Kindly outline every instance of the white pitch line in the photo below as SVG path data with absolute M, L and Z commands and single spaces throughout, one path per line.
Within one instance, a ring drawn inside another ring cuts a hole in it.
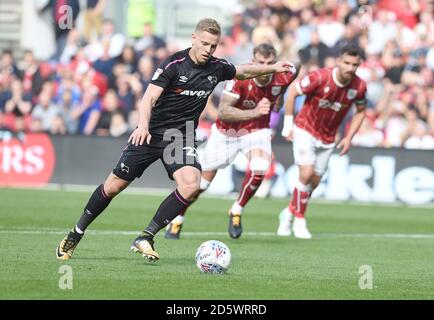
M 384 238 L 407 239 L 434 239 L 434 234 L 416 234 L 394 233 L 314 233 L 314 238 Z M 24 228 L 8 229 L 4 228 L 0 230 L 0 234 L 29 234 L 38 235 L 42 234 L 51 235 L 65 235 L 68 231 L 67 229 L 55 228 L 42 228 L 38 229 Z M 133 236 L 139 234 L 139 231 L 100 230 L 87 230 L 86 234 L 102 236 L 110 235 Z M 215 237 L 227 236 L 227 232 L 182 232 L 182 236 L 191 237 L 201 237 L 206 236 L 210 237 L 217 236 Z M 273 232 L 244 232 L 242 236 L 255 237 L 279 237 Z M 162 236 L 163 232 L 158 235 Z M 284 238 L 283 236 L 278 238 Z

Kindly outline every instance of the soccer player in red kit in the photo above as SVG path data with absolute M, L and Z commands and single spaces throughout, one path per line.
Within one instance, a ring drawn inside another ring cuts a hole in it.
M 271 148 L 270 112 L 279 108 L 282 104 L 280 100 L 290 84 L 297 76 L 299 68 L 294 65 L 291 71 L 284 73 L 262 76 L 246 80 L 233 80 L 228 82 L 222 96 L 219 108 L 219 115 L 203 152 L 199 152 L 199 157 L 203 172 L 200 185 L 201 192 L 206 190 L 216 175 L 218 169 L 224 168 L 231 163 L 239 152 L 243 153 L 249 161 L 249 166 L 238 198 L 229 210 L 229 235 L 235 239 L 240 237 L 242 232 L 241 215 L 246 204 L 253 196 L 260 185 L 271 162 L 272 153 Z M 275 48 L 268 44 L 260 44 L 254 48 L 253 57 L 253 63 L 259 65 L 271 65 L 275 63 L 277 56 Z M 184 219 L 184 211 L 174 219 L 167 229 L 166 238 L 178 239 Z
M 335 148 L 336 133 L 344 118 L 355 103 L 356 111 L 352 118 L 349 129 L 345 136 L 337 145 L 341 156 L 349 151 L 353 137 L 359 129 L 365 117 L 365 105 L 366 83 L 356 75 L 356 71 L 361 62 L 361 50 L 353 45 L 347 45 L 341 49 L 335 68 L 324 68 L 310 73 L 299 82 L 290 87 L 286 104 L 286 111 L 282 135 L 289 141 L 293 140 L 293 149 L 294 159 L 299 168 L 299 179 L 296 184 L 291 202 L 280 214 L 280 223 L 277 233 L 281 236 L 290 236 L 292 231 L 297 238 L 308 239 L 312 237 L 307 228 L 305 217 L 306 210 L 311 194 L 319 184 L 326 170 L 330 156 Z M 305 95 L 307 100 L 293 122 L 294 106 L 295 97 Z

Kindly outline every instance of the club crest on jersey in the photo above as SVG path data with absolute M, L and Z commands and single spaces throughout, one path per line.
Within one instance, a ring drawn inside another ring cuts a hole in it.
M 153 81 L 157 80 L 159 77 L 163 72 L 164 71 L 160 68 L 158 68 L 155 72 L 152 78 Z
M 235 81 L 233 80 L 231 80 L 227 82 L 225 90 L 229 92 L 231 92 L 233 89 L 235 85 Z
M 349 89 L 347 93 L 347 97 L 349 100 L 353 100 L 355 98 L 357 94 L 357 90 L 353 89 Z
M 217 82 L 217 77 L 215 76 L 208 76 L 208 80 L 209 80 L 211 84 L 216 84 Z
M 272 95 L 274 96 L 278 96 L 281 92 L 281 87 L 279 86 L 273 86 L 271 90 Z

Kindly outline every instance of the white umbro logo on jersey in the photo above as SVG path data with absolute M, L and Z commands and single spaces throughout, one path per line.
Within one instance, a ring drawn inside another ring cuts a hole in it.
M 328 93 L 330 91 L 330 87 L 328 86 L 324 88 L 324 93 Z
M 185 76 L 181 76 L 179 79 L 180 82 L 186 83 L 188 80 L 189 79 Z

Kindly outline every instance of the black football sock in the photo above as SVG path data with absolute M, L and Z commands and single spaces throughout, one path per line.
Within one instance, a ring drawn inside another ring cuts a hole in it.
M 144 232 L 149 234 L 153 237 L 156 233 L 168 225 L 178 214 L 186 209 L 191 203 L 191 202 L 187 200 L 182 197 L 178 190 L 176 190 L 171 194 L 162 202 L 155 215 L 148 226 L 145 228 Z
M 74 231 L 80 234 L 83 234 L 87 227 L 104 211 L 111 201 L 112 199 L 105 194 L 103 185 L 99 185 L 94 192 L 90 198 L 85 208 L 83 213 L 74 229 Z

